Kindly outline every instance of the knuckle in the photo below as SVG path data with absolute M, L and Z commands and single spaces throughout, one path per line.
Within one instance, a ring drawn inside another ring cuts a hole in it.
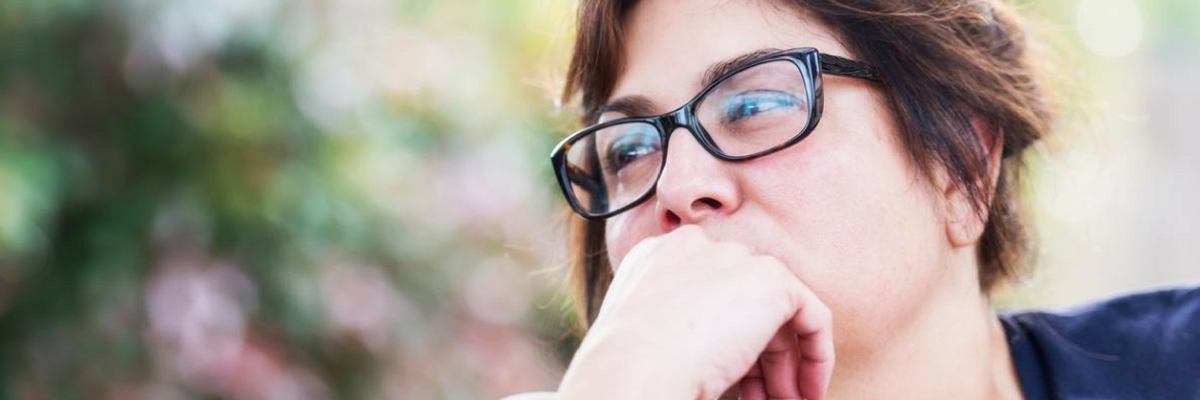
M 725 255 L 734 256 L 742 255 L 748 253 L 747 249 L 741 244 L 734 242 L 717 242 L 710 247 L 714 252 Z
M 760 262 L 766 267 L 760 268 L 764 273 L 764 278 L 770 280 L 777 289 L 778 295 L 781 299 L 786 301 L 790 308 L 797 309 L 802 306 L 804 286 L 795 275 L 780 261 L 772 257 L 766 257 Z
M 656 236 L 655 239 L 662 242 L 663 247 L 669 246 L 676 247 L 685 246 L 696 241 L 702 234 L 697 227 L 691 226 L 689 225 L 678 228 L 659 236 Z
M 660 242 L 654 238 L 648 238 L 637 243 L 626 253 L 624 258 L 627 259 L 636 258 L 640 256 L 644 253 L 648 253 L 659 247 L 660 247 Z
M 816 317 L 820 323 L 826 326 L 832 326 L 833 322 L 833 314 L 831 310 L 823 303 L 819 301 L 814 301 L 813 308 L 816 313 Z
M 672 232 L 676 234 L 682 236 L 695 236 L 704 234 L 703 230 L 697 225 L 691 224 L 687 224 L 679 227 Z
M 799 310 L 805 307 L 802 291 L 803 290 L 798 282 L 792 281 L 786 285 L 787 289 L 785 291 L 786 298 L 792 310 Z
M 784 264 L 776 258 L 769 256 L 759 255 L 752 258 L 753 262 L 757 267 L 756 270 L 760 271 L 764 278 L 784 283 L 795 278 Z

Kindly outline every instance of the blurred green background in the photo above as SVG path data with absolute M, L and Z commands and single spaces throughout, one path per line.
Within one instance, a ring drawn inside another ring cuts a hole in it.
M 548 167 L 549 148 L 575 126 L 572 111 L 554 101 L 570 48 L 574 2 L 559 0 L 0 0 L 0 399 L 492 399 L 521 391 L 553 389 L 578 337 L 564 289 L 565 213 Z M 1200 0 L 1086 0 L 1022 3 L 1059 61 L 1066 108 L 1059 135 L 1034 150 L 1026 197 L 1042 242 L 1037 275 L 998 298 L 1003 307 L 1058 306 L 1152 286 L 1200 282 L 1195 255 L 1200 197 Z

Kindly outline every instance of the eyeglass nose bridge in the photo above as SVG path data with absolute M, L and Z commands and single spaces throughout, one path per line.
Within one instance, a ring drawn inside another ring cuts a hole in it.
M 714 157 L 721 160 L 730 160 L 730 157 L 720 152 L 720 151 L 707 135 L 703 128 L 699 124 L 698 119 L 693 111 L 690 102 L 676 110 L 660 116 L 657 121 L 661 131 L 664 152 L 669 146 L 670 137 L 677 129 L 682 128 L 687 130 L 691 135 L 701 146 L 707 152 Z

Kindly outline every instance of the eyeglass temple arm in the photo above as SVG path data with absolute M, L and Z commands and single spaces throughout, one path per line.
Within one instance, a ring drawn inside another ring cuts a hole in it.
M 819 57 L 822 73 L 865 79 L 880 82 L 881 79 L 873 67 L 864 63 L 833 55 L 825 54 L 820 54 Z

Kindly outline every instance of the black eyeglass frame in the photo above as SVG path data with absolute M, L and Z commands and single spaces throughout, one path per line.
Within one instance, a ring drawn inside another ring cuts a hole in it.
M 556 145 L 551 155 L 551 160 L 558 183 L 569 204 L 576 213 L 589 220 L 602 220 L 635 207 L 654 195 L 665 164 L 670 135 L 679 128 L 686 128 L 709 154 L 723 161 L 741 161 L 762 157 L 787 148 L 803 140 L 815 129 L 822 115 L 823 101 L 822 73 L 881 82 L 881 78 L 871 65 L 837 56 L 820 53 L 816 48 L 804 47 L 772 53 L 739 66 L 715 79 L 686 103 L 672 111 L 654 116 L 639 116 L 625 117 L 589 126 L 573 133 Z M 713 90 L 731 77 L 747 69 L 767 63 L 788 60 L 799 69 L 806 83 L 807 100 L 810 105 L 808 121 L 803 129 L 791 138 L 778 145 L 749 155 L 731 156 L 721 151 L 696 117 L 696 109 L 701 101 Z M 567 152 L 577 142 L 602 129 L 627 123 L 646 123 L 656 127 L 662 144 L 662 157 L 654 183 L 645 193 L 625 206 L 599 214 L 590 214 L 585 211 L 571 189 L 571 175 L 566 158 Z

